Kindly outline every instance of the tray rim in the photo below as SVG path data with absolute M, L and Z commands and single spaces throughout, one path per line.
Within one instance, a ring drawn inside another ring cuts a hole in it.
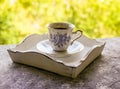
M 54 61 L 56 60 L 54 60 L 50 57 L 47 55 L 45 55 L 39 52 L 35 51 L 28 51 L 24 52 L 16 50 L 13 50 L 16 48 L 20 46 L 25 43 L 27 39 L 33 36 L 39 36 L 44 37 L 42 36 L 46 36 L 49 34 L 33 34 L 26 36 L 22 41 L 21 43 L 20 41 L 20 43 L 16 45 L 16 47 L 9 49 L 8 50 L 9 52 L 18 53 L 34 53 L 41 54 L 45 56 Z M 80 61 L 82 62 L 86 61 L 85 60 L 90 54 L 93 50 L 97 48 L 101 47 L 105 48 L 104 47 L 106 43 L 107 42 L 102 42 L 98 41 L 95 39 L 91 39 L 87 37 L 84 35 L 83 35 L 86 39 L 94 41 L 100 45 L 94 45 L 91 49 L 86 55 L 87 56 L 84 56 L 83 60 Z M 75 66 L 71 66 L 67 65 L 63 62 L 61 61 L 57 61 L 57 60 L 55 61 L 63 64 L 63 65 L 71 67 L 77 67 L 81 64 L 79 62 L 79 64 Z

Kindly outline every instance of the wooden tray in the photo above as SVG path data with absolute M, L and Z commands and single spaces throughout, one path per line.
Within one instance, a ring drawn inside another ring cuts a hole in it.
M 32 34 L 28 36 L 23 40 L 23 41 L 14 48 L 10 49 L 8 49 L 9 54 L 13 61 L 15 62 L 24 64 L 36 67 L 50 71 L 58 74 L 74 78 L 77 77 L 80 72 L 89 64 L 98 56 L 100 55 L 104 47 L 105 43 L 106 42 L 98 42 L 98 41 L 94 39 L 90 39 L 88 38 L 84 35 L 76 41 L 78 42 L 82 45 L 82 49 L 79 50 L 72 53 L 67 52 L 63 53 L 57 53 L 55 52 L 52 54 L 42 51 L 38 44 L 42 41 L 44 41 L 48 39 L 48 38 L 47 34 L 40 35 L 38 34 Z

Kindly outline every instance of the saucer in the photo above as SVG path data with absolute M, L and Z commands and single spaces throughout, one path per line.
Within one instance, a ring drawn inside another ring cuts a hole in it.
M 79 43 L 81 42 L 76 41 L 71 45 L 70 45 L 66 51 L 60 52 L 54 51 L 50 44 L 49 40 L 45 40 L 38 42 L 36 46 L 37 49 L 41 52 L 52 56 L 61 57 L 71 54 L 74 54 L 79 52 L 84 48 L 83 44 Z

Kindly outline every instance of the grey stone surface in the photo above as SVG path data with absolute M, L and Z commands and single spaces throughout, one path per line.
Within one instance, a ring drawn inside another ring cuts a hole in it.
M 12 61 L 10 57 L 7 52 L 7 49 L 15 47 L 15 45 L 1 45 L 0 48 L 0 89 L 120 89 L 120 37 L 116 38 L 112 38 L 102 39 L 98 39 L 101 41 L 106 41 L 106 44 L 101 56 L 100 56 L 88 66 L 85 70 L 80 73 L 78 77 L 74 79 L 66 77 L 40 69 L 33 67 L 25 65 L 14 63 Z

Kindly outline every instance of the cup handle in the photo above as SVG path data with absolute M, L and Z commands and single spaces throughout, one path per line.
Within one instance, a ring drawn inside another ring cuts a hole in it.
M 82 30 L 78 30 L 74 32 L 72 32 L 72 34 L 77 36 L 73 37 L 75 38 L 71 37 L 73 38 L 71 42 L 71 46 L 73 43 L 73 42 L 82 36 L 83 32 Z

